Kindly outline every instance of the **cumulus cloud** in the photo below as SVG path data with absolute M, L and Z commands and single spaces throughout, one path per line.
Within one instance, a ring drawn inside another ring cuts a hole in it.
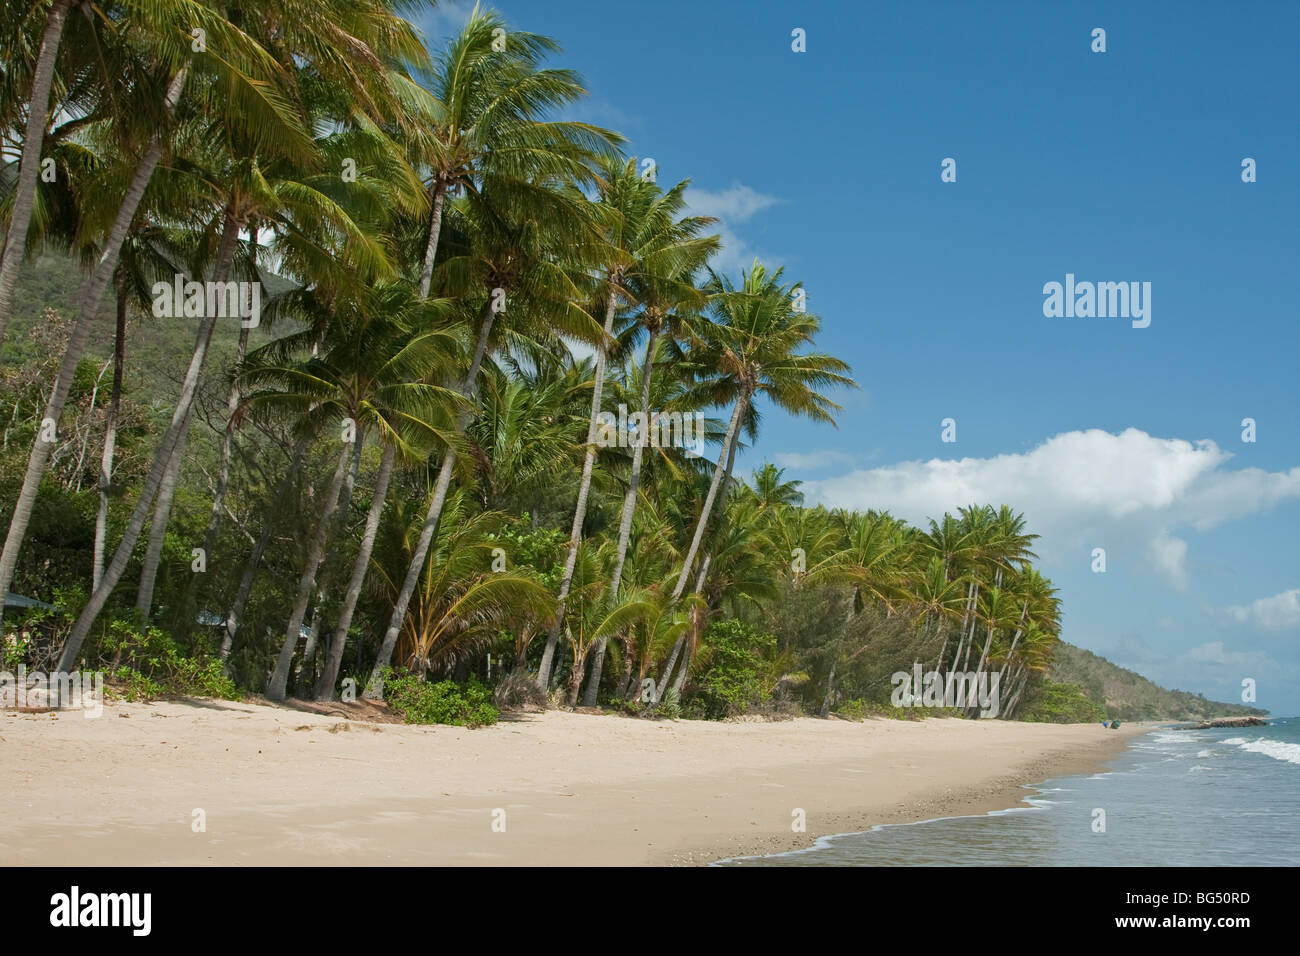
M 722 248 L 713 259 L 713 267 L 720 272 L 734 275 L 738 271 L 748 268 L 755 258 L 762 260 L 773 258 L 759 253 L 735 231 L 735 226 L 749 222 L 757 214 L 782 201 L 776 197 L 763 194 L 746 185 L 738 183 L 723 191 L 712 191 L 690 186 L 685 194 L 690 214 L 716 217 L 720 222 L 713 228 L 721 238 Z
M 1025 513 L 1031 530 L 1043 536 L 1036 549 L 1045 560 L 1079 560 L 1093 546 L 1107 546 L 1109 560 L 1132 566 L 1146 562 L 1178 587 L 1187 587 L 1187 542 L 1172 533 L 1178 528 L 1190 527 L 1202 530 L 1300 497 L 1300 467 L 1276 474 L 1257 469 L 1230 471 L 1224 467 L 1232 456 L 1212 441 L 1154 437 L 1134 427 L 1117 434 L 1095 429 L 1068 432 L 1050 438 L 1028 452 L 983 458 L 934 459 L 856 470 L 839 477 L 804 482 L 808 500 L 839 507 L 886 509 L 924 528 L 928 519 L 971 503 L 1009 504 Z
M 759 212 L 781 201 L 777 198 L 760 193 L 748 186 L 736 183 L 731 188 L 721 191 L 710 191 L 691 186 L 687 193 L 687 200 L 693 212 L 699 215 L 713 216 L 732 224 L 746 222 Z
M 1246 606 L 1234 605 L 1227 609 L 1230 616 L 1239 622 L 1251 625 L 1261 630 L 1276 632 L 1294 630 L 1300 627 L 1300 588 L 1288 590 L 1273 596 L 1258 599 Z

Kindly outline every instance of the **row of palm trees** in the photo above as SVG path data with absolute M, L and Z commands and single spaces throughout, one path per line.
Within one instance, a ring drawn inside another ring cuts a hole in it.
M 850 597 L 850 618 L 871 607 L 916 618 L 917 648 L 940 642 L 936 664 L 999 663 L 1017 697 L 1049 659 L 1059 615 L 1049 584 L 1029 567 L 1031 538 L 1014 512 L 969 508 L 922 533 L 887 516 L 804 509 L 775 468 L 759 471 L 751 488 L 732 475 L 739 447 L 758 436 L 763 405 L 834 424 L 833 390 L 855 385 L 844 362 L 814 350 L 820 319 L 804 308 L 800 285 L 757 262 L 734 281 L 709 267 L 720 245 L 709 218 L 689 213 L 685 180 L 665 188 L 643 173 L 617 133 L 560 117 L 586 92 L 577 74 L 545 65 L 559 45 L 481 9 L 433 55 L 394 0 L 123 0 L 94 4 L 49 0 L 36 4 L 3 3 L 1 107 L 16 161 L 4 183 L 9 217 L 0 274 L 0 338 L 8 324 L 22 261 L 48 251 L 76 256 L 84 269 L 63 354 L 40 419 L 60 424 L 108 289 L 116 300 L 112 396 L 104 410 L 91 589 L 70 628 L 57 667 L 69 671 L 126 601 L 127 569 L 139 569 L 131 614 L 145 625 L 173 606 L 220 605 L 215 652 L 229 664 L 242 655 L 268 697 L 336 695 L 346 669 L 379 698 L 388 666 L 466 672 L 502 645 L 543 690 L 561 683 L 569 704 L 635 695 L 653 677 L 650 700 L 683 693 L 711 619 L 759 613 L 786 588 L 837 588 Z M 150 314 L 154 285 L 175 277 L 264 283 L 259 327 L 221 315 L 195 315 L 195 344 L 131 506 L 112 489 L 129 313 Z M 598 440 L 601 413 L 620 403 L 649 414 L 709 412 L 710 459 L 642 440 L 611 448 Z M 53 453 L 66 437 L 37 428 L 0 557 L 0 614 Z M 200 553 L 224 558 L 210 584 L 167 572 L 176 504 L 197 496 L 205 500 Z M 819 648 L 826 708 L 865 644 Z M 251 606 L 279 613 L 283 628 L 269 644 L 245 622 Z

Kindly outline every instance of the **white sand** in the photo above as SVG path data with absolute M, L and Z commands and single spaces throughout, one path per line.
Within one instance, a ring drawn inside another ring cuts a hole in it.
M 774 723 L 659 722 L 559 712 L 530 714 L 479 730 L 363 723 L 257 704 L 204 701 L 108 705 L 97 720 L 73 711 L 54 714 L 3 713 L 0 717 L 0 864 L 99 865 L 633 864 L 706 862 L 726 856 L 798 848 L 823 835 L 890 823 L 1013 806 L 1024 794 L 1016 787 L 1054 775 L 1094 769 L 1143 728 L 948 720 L 847 722 L 806 719 Z M 791 831 L 795 808 L 806 812 L 806 833 Z M 204 811 L 205 832 L 194 832 L 195 809 Z M 504 810 L 504 833 L 493 830 L 495 810 Z

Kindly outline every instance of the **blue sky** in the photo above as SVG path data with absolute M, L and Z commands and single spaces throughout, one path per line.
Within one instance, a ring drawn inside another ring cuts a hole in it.
M 971 502 L 1007 503 L 1027 513 L 1044 567 L 1065 599 L 1064 638 L 1167 685 L 1238 701 L 1243 678 L 1257 681 L 1259 705 L 1280 713 L 1300 713 L 1300 418 L 1296 415 L 1300 228 L 1296 160 L 1300 152 L 1300 3 L 1057 3 L 624 3 L 552 0 L 496 4 L 512 25 L 557 37 L 566 49 L 558 63 L 581 71 L 592 94 L 574 115 L 625 133 L 631 154 L 655 158 L 661 183 L 690 177 L 692 208 L 720 216 L 726 248 L 718 261 L 733 274 L 756 256 L 806 284 L 809 308 L 823 317 L 822 349 L 850 361 L 862 390 L 844 395 L 838 430 L 769 413 L 759 444 L 738 460 L 742 470 L 772 459 L 805 484 L 811 502 L 886 509 L 915 522 Z M 1126 318 L 1045 318 L 1043 286 L 1069 273 L 1080 282 L 1151 282 L 1151 326 L 1134 329 Z M 433 44 L 464 19 L 472 4 L 448 2 L 422 25 Z M 939 180 L 943 159 L 956 159 L 956 183 Z M 1106 548 L 1107 573 L 1090 570 L 1095 547 Z M 956 420 L 957 442 L 939 440 L 944 418 Z M 1258 423 L 1255 443 L 1242 442 L 1242 419 Z M 1245 157 L 1256 161 L 1257 182 L 1241 182 Z M 791 51 L 793 29 L 806 31 L 806 53 Z M 1092 30 L 1106 30 L 1106 52 L 1093 53 Z

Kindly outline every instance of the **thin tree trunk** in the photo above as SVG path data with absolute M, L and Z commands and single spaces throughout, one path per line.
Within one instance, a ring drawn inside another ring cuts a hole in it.
M 295 696 L 302 699 L 313 693 L 315 659 L 320 647 L 321 610 L 324 604 L 327 583 L 323 575 L 317 583 L 317 592 L 308 629 L 308 635 L 295 685 Z M 338 532 L 342 534 L 345 530 L 359 472 L 364 440 L 364 428 L 357 432 L 350 466 L 345 479 L 336 521 Z
M 76 299 L 80 311 L 69 340 L 56 381 L 43 418 L 57 423 L 65 406 L 77 366 L 85 350 L 102 295 L 116 269 L 121 248 L 144 193 L 163 152 L 163 133 L 158 130 L 143 154 L 119 208 L 99 261 L 91 275 L 83 282 Z M 46 471 L 55 443 L 43 441 L 38 431 L 20 492 L 15 504 L 3 551 L 0 555 L 0 614 L 1 618 L 40 483 Z M 174 76 L 166 95 L 165 106 L 169 114 L 174 113 L 188 70 L 184 67 Z
M 142 626 L 147 626 L 151 616 L 156 579 L 161 560 L 170 513 L 182 469 L 186 444 L 193 411 L 192 405 L 182 422 L 179 440 L 163 474 L 153 512 L 147 546 L 137 593 L 136 614 Z
M 302 458 L 308 444 L 308 439 L 302 438 L 296 444 L 288 472 L 282 479 L 280 488 L 275 497 L 271 512 L 263 522 L 262 530 L 246 565 L 234 600 L 226 617 L 223 637 L 219 656 L 222 661 L 226 661 L 232 648 L 241 618 L 249 597 L 256 570 L 270 541 L 273 515 L 283 507 L 301 465 Z
M 73 471 L 75 478 L 73 490 L 80 493 L 82 480 L 81 475 L 92 429 L 93 415 L 102 381 L 104 375 L 111 364 L 111 360 L 105 363 L 96 379 L 91 395 L 88 413 L 88 421 L 76 462 Z
M 442 215 L 446 185 L 439 180 L 435 185 L 432 196 L 432 207 L 429 233 L 423 263 L 419 291 L 421 298 L 427 298 L 429 293 L 437 248 L 439 243 Z
M 283 700 L 286 696 L 291 663 L 300 635 L 300 629 L 315 583 L 319 567 L 324 557 L 327 542 L 353 450 L 350 445 L 345 444 L 330 483 L 310 546 L 276 666 L 266 690 L 266 696 L 272 700 Z
M 820 717 L 824 719 L 829 717 L 831 707 L 833 703 L 835 674 L 836 670 L 836 661 L 833 660 L 829 674 L 827 688 L 820 713 Z
M 694 647 L 685 643 L 685 634 L 679 644 L 686 652 L 682 658 L 682 665 L 671 687 L 671 691 L 680 698 L 685 682 L 688 678 Z M 713 554 L 709 553 L 703 558 L 694 591 L 696 595 L 701 595 Z M 693 610 L 691 615 L 704 614 L 703 610 Z M 692 625 L 694 636 L 698 639 L 699 633 Z M 728 478 L 730 474 L 731 461 L 729 461 L 727 474 Z
M 712 512 L 712 508 L 720 485 L 724 479 L 729 481 L 732 467 L 734 463 L 735 443 L 746 399 L 744 395 L 738 400 L 731 420 L 705 503 L 696 527 L 691 547 L 676 585 L 670 603 L 675 604 L 684 589 L 686 577 L 698 551 Z M 659 693 L 661 695 L 686 640 L 684 635 L 676 641 L 662 676 Z M 705 574 L 711 556 L 706 556 L 697 582 L 696 593 L 702 590 Z M 679 691 L 688 662 L 683 667 L 683 676 L 672 686 Z
M 193 404 L 191 404 L 182 423 L 179 439 L 160 486 L 154 512 L 137 595 L 136 612 L 142 624 L 147 625 L 151 615 L 157 573 L 160 565 L 170 513 L 184 462 L 184 452 L 193 419 Z M 238 224 L 228 215 L 225 224 L 218 257 L 211 274 L 211 282 L 226 282 L 232 270 L 234 253 L 238 242 Z M 221 467 L 227 477 L 229 469 L 229 429 L 227 427 Z M 242 360 L 249 330 L 241 322 L 240 345 L 236 368 Z M 206 351 L 209 345 L 201 330 L 194 352 Z M 227 404 L 232 415 L 235 406 L 228 404 L 238 400 L 238 391 L 233 388 Z M 203 546 L 205 558 L 212 546 L 206 531 Z M 224 488 L 219 488 L 216 508 L 224 497 Z M 209 530 L 215 533 L 215 525 L 210 522 Z M 206 333 L 210 340 L 211 330 Z
M 978 583 L 975 583 L 975 600 L 972 609 L 969 632 L 966 641 L 965 657 L 962 666 L 963 671 L 968 670 L 969 659 L 978 622 L 978 606 L 977 606 L 979 590 Z
M 390 444 L 385 446 L 359 551 L 355 561 L 334 637 L 330 645 L 325 668 L 316 684 L 315 691 L 316 699 L 322 701 L 331 700 L 339 672 L 348 632 L 369 566 L 370 558 L 377 535 L 395 462 L 396 448 Z
M 9 227 L 0 261 L 0 342 L 3 340 L 12 309 L 19 269 L 25 253 L 27 234 L 34 205 L 36 183 L 40 165 L 46 127 L 50 112 L 50 95 L 62 33 L 72 0 L 54 0 L 47 19 L 33 79 L 21 156 Z
M 610 591 L 612 597 L 616 599 L 621 585 L 621 578 L 630 541 L 630 536 L 637 498 L 645 444 L 639 439 L 633 449 L 629 484 L 624 499 L 620 516 L 619 535 L 614 569 L 611 576 Z M 594 659 L 583 701 L 584 706 L 595 706 L 607 648 L 607 638 L 601 637 L 593 649 Z M 649 333 L 642 373 L 643 377 L 640 400 L 640 410 L 649 422 L 649 399 L 651 387 L 653 362 L 657 331 L 652 329 Z
M 171 423 L 163 437 L 135 508 L 113 557 L 106 569 L 100 588 L 93 592 L 74 625 L 65 644 L 60 661 L 60 670 L 71 669 L 92 626 L 124 572 L 146 520 L 168 465 L 182 438 L 182 426 L 193 405 L 215 325 L 216 317 L 205 317 L 201 324 L 200 345 L 192 356 Z M 228 215 L 218 259 L 219 270 L 223 261 L 226 271 L 232 258 L 238 230 L 232 218 Z
M 382 672 L 389 665 L 408 607 L 424 565 L 447 495 L 456 457 L 455 448 L 447 447 L 419 539 L 400 592 L 397 597 L 387 630 L 364 694 L 367 699 L 382 699 L 383 686 Z M 472 401 L 477 400 L 479 371 L 484 357 L 494 316 L 490 298 L 481 315 L 480 332 L 469 370 L 461 390 L 463 395 Z M 470 412 L 458 414 L 458 431 L 462 432 L 468 423 Z
M 731 452 L 748 400 L 748 395 L 742 393 L 738 399 L 725 437 L 724 446 L 717 462 L 708 493 L 698 520 L 690 548 L 686 556 L 670 602 L 674 605 L 684 590 L 687 578 L 700 547 L 704 531 L 710 517 L 724 471 L 731 459 Z
M 117 282 L 117 300 L 114 354 L 114 373 L 99 480 L 99 499 L 94 542 L 92 578 L 92 592 L 97 589 L 103 574 L 109 504 L 115 452 L 116 435 L 120 406 L 124 369 L 126 320 L 128 311 L 128 300 L 124 274 L 119 272 Z
M 735 457 L 736 441 L 746 399 L 743 395 L 737 402 L 704 506 L 697 524 L 690 552 L 687 557 L 672 596 L 671 604 L 675 604 L 680 597 L 688 571 L 698 551 L 711 516 L 714 502 L 720 485 L 729 481 Z M 673 668 L 685 643 L 685 634 L 676 641 L 662 676 L 658 693 L 662 696 L 664 686 L 673 672 Z M 705 555 L 694 593 L 701 594 L 712 555 Z M 689 667 L 689 652 L 680 674 L 671 687 L 674 692 L 679 694 Z
M 204 536 L 203 546 L 205 554 L 210 554 L 214 547 L 225 498 L 228 489 L 233 441 L 234 419 L 241 395 L 239 375 L 246 357 L 251 328 L 241 320 L 241 325 L 231 385 L 227 400 L 226 417 L 218 475 L 218 480 L 209 520 Z M 250 227 L 250 272 L 252 281 L 260 281 L 256 269 L 256 258 L 258 227 L 253 223 Z
M 1002 667 L 999 673 L 999 680 L 1005 675 L 1007 669 L 1010 664 L 1012 656 L 1024 629 L 1024 625 L 1027 616 L 1028 600 L 1022 604 L 1022 613 L 1019 626 L 1016 631 L 1010 648 L 1007 654 L 1007 658 Z
M 566 599 L 570 590 L 578 552 L 582 539 L 582 526 L 585 519 L 596 452 L 606 360 L 604 344 L 597 350 L 591 409 L 584 461 L 564 569 L 558 591 L 556 617 L 550 628 L 538 672 L 538 685 L 544 688 L 549 680 L 555 648 L 563 625 Z M 604 328 L 606 336 L 611 335 L 618 299 L 611 278 Z

